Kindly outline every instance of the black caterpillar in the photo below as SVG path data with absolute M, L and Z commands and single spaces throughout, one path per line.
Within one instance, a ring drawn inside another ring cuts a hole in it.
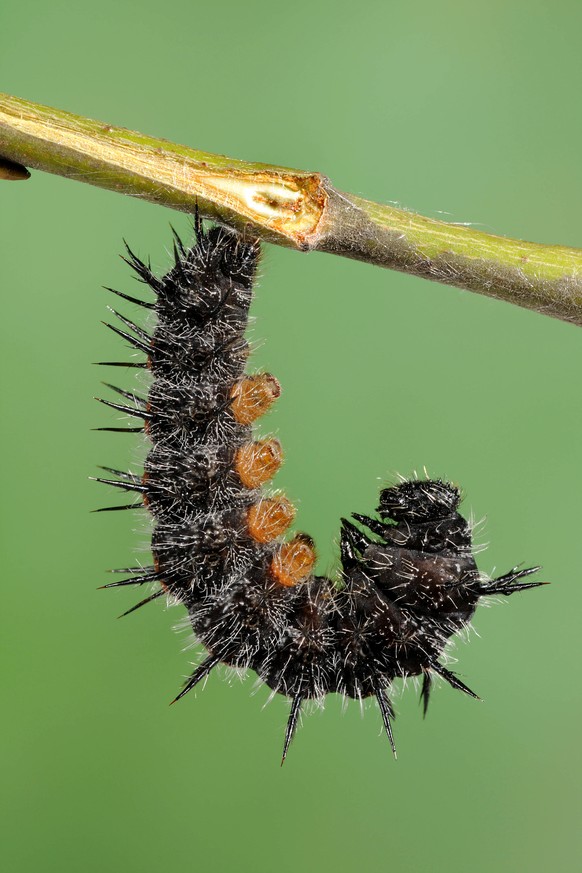
M 467 625 L 481 596 L 512 594 L 544 583 L 521 581 L 539 568 L 515 569 L 496 579 L 484 579 L 474 563 L 470 525 L 458 512 L 460 493 L 455 486 L 436 479 L 405 481 L 381 491 L 377 518 L 353 515 L 360 527 L 343 518 L 340 543 L 341 569 L 337 581 L 311 574 L 316 560 L 313 542 L 305 533 L 282 539 L 295 513 L 286 497 L 262 489 L 282 463 L 281 447 L 275 439 L 253 440 L 251 424 L 273 404 L 281 389 L 272 374 L 244 375 L 249 348 L 244 336 L 259 253 L 259 242 L 218 226 L 205 231 L 195 216 L 195 245 L 187 251 L 175 233 L 173 268 L 161 279 L 128 248 L 126 261 L 156 296 L 154 304 L 114 291 L 118 296 L 154 311 L 158 320 L 152 336 L 115 311 L 126 330 L 107 325 L 147 358 L 143 363 L 109 365 L 149 368 L 153 377 L 147 398 L 110 386 L 129 403 L 100 401 L 143 422 L 139 427 L 101 429 L 146 433 L 152 442 L 142 476 L 102 467 L 117 477 L 97 480 L 129 492 L 136 492 L 154 517 L 153 566 L 121 569 L 128 577 L 103 587 L 158 583 L 160 587 L 128 613 L 167 593 L 185 606 L 195 635 L 209 654 L 189 678 L 176 700 L 196 686 L 219 663 L 254 670 L 270 688 L 292 699 L 282 754 L 285 758 L 298 721 L 302 701 L 335 692 L 357 699 L 375 696 L 393 752 L 392 720 L 394 713 L 387 693 L 395 677 L 422 676 L 421 697 L 426 714 L 434 673 L 473 698 L 477 696 L 439 660 L 449 638 Z M 140 507 L 140 502 L 108 509 Z

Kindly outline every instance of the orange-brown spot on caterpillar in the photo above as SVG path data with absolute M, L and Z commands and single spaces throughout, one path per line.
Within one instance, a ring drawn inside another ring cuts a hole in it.
M 268 543 L 282 535 L 292 522 L 295 514 L 295 508 L 288 499 L 282 496 L 271 498 L 265 498 L 250 507 L 247 512 L 247 528 L 251 537 L 260 543 Z
M 160 567 L 159 561 L 156 555 L 153 555 L 153 564 L 155 573 L 159 573 Z M 168 591 L 169 587 L 163 580 L 159 580 L 161 586 L 164 591 Z
M 288 587 L 292 587 L 298 584 L 310 575 L 316 561 L 316 554 L 313 540 L 307 534 L 299 533 L 289 542 L 283 544 L 271 561 L 270 570 L 271 574 L 279 584 Z
M 149 436 L 151 428 L 150 425 L 150 419 L 146 418 L 144 421 L 144 433 Z M 149 401 L 147 401 L 145 409 L 146 413 L 151 413 L 151 405 Z M 149 357 L 148 360 L 149 362 Z
M 149 477 L 149 474 L 146 470 L 143 474 L 141 479 L 142 485 L 147 486 L 148 481 Z M 142 497 L 143 502 L 146 507 L 149 505 L 149 500 L 147 494 L 147 492 L 143 492 Z
M 256 375 L 246 376 L 234 385 L 231 394 L 232 400 L 231 407 L 235 418 L 241 425 L 248 425 L 264 414 L 281 394 L 281 388 L 279 382 L 274 376 L 268 373 L 262 373 Z
M 243 485 L 250 489 L 256 488 L 268 481 L 273 477 L 282 464 L 283 456 L 281 445 L 277 439 L 268 439 L 252 442 L 244 445 L 239 448 L 236 454 L 234 463 L 235 469 Z

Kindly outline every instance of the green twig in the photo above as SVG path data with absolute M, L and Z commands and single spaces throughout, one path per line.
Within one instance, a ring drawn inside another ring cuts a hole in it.
M 270 242 L 303 250 L 322 251 L 353 258 L 492 296 L 576 324 L 582 324 L 582 249 L 523 242 L 493 235 L 464 226 L 426 218 L 402 209 L 379 204 L 339 191 L 321 174 L 247 162 L 211 154 L 0 94 L 0 155 L 4 160 L 4 178 L 26 178 L 24 167 L 32 167 L 192 213 L 197 203 L 201 214 L 257 235 Z

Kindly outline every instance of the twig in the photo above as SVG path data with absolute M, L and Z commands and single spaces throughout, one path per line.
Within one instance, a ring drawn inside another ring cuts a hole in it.
M 242 161 L 208 153 L 0 94 L 0 156 L 13 165 L 3 177 L 22 178 L 25 165 L 192 213 L 197 202 L 201 214 L 257 235 L 270 242 L 302 250 L 322 251 L 353 258 L 492 296 L 582 326 L 582 249 L 523 242 L 489 234 L 467 227 L 426 218 L 399 208 L 379 204 L 336 190 L 325 175 Z

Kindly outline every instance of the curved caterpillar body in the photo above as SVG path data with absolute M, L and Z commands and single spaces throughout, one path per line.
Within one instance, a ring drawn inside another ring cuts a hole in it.
M 142 477 L 104 467 L 117 477 L 97 480 L 140 495 L 153 517 L 153 566 L 126 569 L 127 578 L 103 587 L 158 583 L 160 589 L 140 602 L 130 612 L 166 592 L 186 607 L 195 636 L 209 653 L 184 686 L 176 701 L 220 663 L 254 670 L 270 688 L 292 699 L 284 744 L 283 761 L 295 730 L 302 701 L 335 692 L 354 698 L 375 697 L 393 750 L 389 687 L 396 677 L 421 676 L 425 713 L 434 673 L 471 696 L 477 696 L 438 660 L 449 638 L 467 625 L 481 597 L 493 594 L 508 595 L 543 583 L 521 581 L 537 569 L 514 570 L 497 579 L 484 580 L 473 559 L 470 524 L 458 513 L 460 494 L 456 487 L 440 480 L 404 481 L 381 492 L 377 518 L 354 515 L 357 524 L 342 519 L 339 580 L 312 575 L 316 559 L 313 541 L 305 534 L 282 538 L 293 519 L 294 507 L 283 495 L 263 490 L 283 460 L 278 440 L 253 438 L 252 426 L 280 394 L 279 384 L 271 374 L 245 375 L 248 346 L 244 336 L 260 245 L 220 226 L 204 231 L 196 216 L 196 243 L 187 251 L 176 236 L 174 266 L 161 280 L 128 249 L 127 261 L 156 296 L 154 304 L 116 294 L 155 311 L 158 320 L 152 336 L 116 312 L 125 329 L 108 325 L 147 358 L 131 365 L 150 369 L 152 380 L 147 398 L 114 388 L 128 403 L 102 402 L 143 422 L 139 427 L 102 429 L 144 431 L 152 441 Z

